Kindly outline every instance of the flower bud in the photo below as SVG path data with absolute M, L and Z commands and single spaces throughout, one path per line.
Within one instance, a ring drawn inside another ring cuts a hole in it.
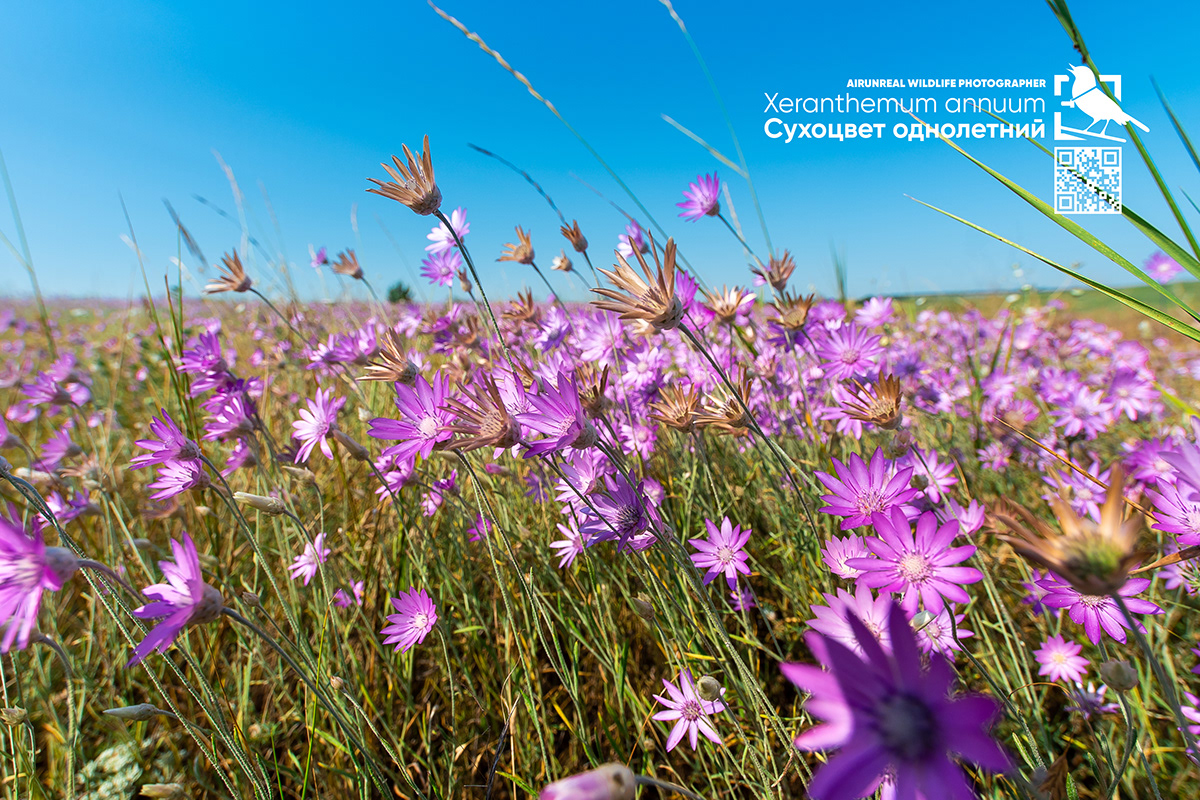
M 7 474 L 11 472 L 12 466 L 10 462 L 0 454 L 0 473 Z
M 922 610 L 913 616 L 910 621 L 911 626 L 914 631 L 920 631 L 936 619 L 936 616 L 927 610 Z
M 68 549 L 60 547 L 46 547 L 44 553 L 45 570 L 57 581 L 59 588 L 69 580 L 80 567 L 79 559 Z
M 548 784 L 539 795 L 539 800 L 633 800 L 636 789 L 634 774 L 625 766 L 616 762 Z
M 0 708 L 0 721 L 9 726 L 16 726 L 25 723 L 28 718 L 28 712 L 23 708 L 15 707 L 13 708 Z
M 183 787 L 180 784 L 173 783 L 169 784 L 149 784 L 143 785 L 140 792 L 140 796 L 155 798 L 165 798 L 168 800 L 179 800 L 185 796 Z
M 297 467 L 286 465 L 281 465 L 283 470 L 296 479 L 312 484 L 316 483 L 316 475 L 306 468 Z
M 1099 666 L 1098 671 L 1105 684 L 1119 692 L 1127 692 L 1138 686 L 1139 681 L 1137 672 L 1127 660 L 1109 660 L 1104 662 Z
M 722 695 L 722 688 L 719 682 L 715 678 L 705 675 L 698 680 L 696 686 L 698 695 L 703 701 L 712 702 L 720 700 Z
M 250 591 L 243 591 L 241 594 L 241 598 L 242 602 L 251 607 L 257 608 L 261 608 L 261 600 L 258 594 Z
M 336 692 L 340 692 L 344 689 L 345 683 L 340 677 L 335 675 L 330 678 L 330 687 Z
M 242 492 L 234 492 L 233 499 L 237 502 L 248 506 L 271 516 L 277 516 L 285 513 L 285 506 L 279 498 L 259 495 Z
M 640 594 L 630 600 L 636 614 L 648 624 L 653 624 L 655 620 L 655 611 L 648 597 L 644 594 Z
M 106 709 L 103 713 L 126 721 L 147 721 L 156 716 L 163 716 L 176 717 L 173 713 L 158 708 L 152 704 L 145 703 L 128 706 Z
M 351 456 L 357 460 L 367 462 L 371 461 L 371 456 L 370 452 L 367 448 L 339 429 L 333 429 L 333 437 L 338 443 L 344 447 Z

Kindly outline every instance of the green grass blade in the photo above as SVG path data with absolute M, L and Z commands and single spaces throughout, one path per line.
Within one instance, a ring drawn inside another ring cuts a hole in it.
M 718 151 L 699 136 L 682 125 L 666 114 L 661 114 L 662 118 L 668 123 L 700 145 L 704 148 L 715 158 L 727 166 L 744 179 L 747 177 L 746 173 L 732 161 Z
M 1163 93 L 1155 80 L 1151 77 L 1151 82 L 1159 99 L 1171 122 L 1177 134 L 1183 143 L 1195 166 L 1200 170 L 1200 159 L 1191 141 L 1166 99 Z
M 1200 330 L 1176 319 L 1146 303 L 1083 275 L 1017 243 L 950 212 L 915 198 L 910 198 L 916 202 L 966 225 L 999 241 L 1013 247 L 1100 292 L 1122 304 L 1148 317 L 1194 341 L 1200 342 Z
M 1131 124 L 1127 123 L 1125 127 L 1129 133 L 1144 162 L 1148 168 L 1177 222 L 1180 226 L 1194 254 L 1200 257 L 1200 247 L 1160 172 Z

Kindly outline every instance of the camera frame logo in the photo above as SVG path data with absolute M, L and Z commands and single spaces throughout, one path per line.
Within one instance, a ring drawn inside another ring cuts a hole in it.
M 1070 118 L 1075 125 L 1082 126 L 1083 121 L 1075 122 L 1076 118 L 1091 119 L 1085 127 L 1073 127 L 1063 124 L 1063 111 L 1054 111 L 1054 141 L 1084 141 L 1089 138 L 1107 141 L 1114 145 L 1056 146 L 1054 170 L 1054 210 L 1060 214 L 1122 214 L 1122 190 L 1121 183 L 1122 153 L 1120 145 L 1127 139 L 1108 133 L 1109 124 L 1116 123 L 1118 127 L 1130 123 L 1148 132 L 1148 127 L 1122 110 L 1120 103 L 1122 96 L 1122 80 L 1120 75 L 1100 75 L 1099 80 L 1111 87 L 1111 97 L 1102 88 L 1092 70 L 1087 65 L 1068 66 L 1069 74 L 1054 76 L 1054 96 L 1069 98 L 1061 101 L 1061 106 L 1079 111 Z

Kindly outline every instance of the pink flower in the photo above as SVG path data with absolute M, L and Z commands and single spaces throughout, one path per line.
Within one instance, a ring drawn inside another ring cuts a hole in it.
M 160 560 L 159 565 L 168 582 L 152 585 L 142 590 L 142 594 L 153 601 L 134 610 L 134 616 L 143 619 L 163 618 L 135 648 L 133 657 L 126 663 L 127 668 L 137 664 L 154 651 L 164 652 L 175 640 L 184 627 L 190 624 L 201 624 L 213 621 L 219 617 L 224 606 L 223 599 L 219 591 L 205 583 L 194 544 L 190 536 L 185 531 L 182 542 L 171 541 L 174 562 Z
M 689 183 L 689 189 L 684 191 L 685 202 L 677 203 L 677 207 L 685 209 L 678 215 L 694 222 L 704 216 L 714 216 L 720 213 L 719 199 L 720 185 L 719 179 L 715 173 L 711 175 L 698 176 L 696 182 Z
M 425 247 L 425 251 L 435 254 L 439 254 L 456 249 L 454 237 L 444 223 L 439 223 L 426 237 L 432 243 Z M 450 224 L 460 240 L 470 233 L 470 223 L 466 221 L 466 213 L 464 208 L 458 206 L 449 216 Z
M 380 630 L 385 635 L 384 644 L 396 644 L 395 651 L 407 651 L 417 644 L 421 644 L 438 621 L 436 606 L 425 591 L 410 587 L 409 591 L 389 600 L 398 613 L 386 616 L 387 620 L 392 624 Z
M 311 543 L 306 543 L 303 552 L 295 558 L 292 564 L 288 567 L 292 581 L 302 577 L 306 587 L 319 570 L 319 565 L 325 563 L 331 553 L 330 549 L 325 547 L 326 534 L 322 532 L 318 534 Z
M 851 454 L 846 465 L 834 459 L 833 464 L 837 477 L 817 471 L 816 476 L 832 494 L 821 497 L 828 505 L 822 508 L 822 512 L 845 517 L 841 526 L 844 531 L 867 524 L 874 513 L 890 511 L 893 507 L 902 507 L 918 496 L 919 492 L 908 485 L 913 472 L 911 468 L 899 469 L 884 457 L 881 448 L 876 448 L 868 465 L 858 454 Z
M 295 464 L 307 461 L 314 447 L 319 443 L 322 453 L 331 460 L 333 455 L 327 436 L 337 428 L 337 415 L 346 402 L 345 398 L 330 398 L 331 390 L 319 389 L 316 394 L 315 399 L 307 400 L 308 408 L 299 411 L 300 420 L 292 422 L 294 430 L 292 437 L 301 443 L 295 459 Z
M 1085 634 L 1092 643 L 1100 643 L 1101 630 L 1117 641 L 1125 643 L 1128 624 L 1123 613 L 1112 598 L 1108 596 L 1084 595 L 1052 574 L 1038 582 L 1047 593 L 1043 600 L 1044 605 L 1053 608 L 1066 608 L 1072 621 L 1084 626 Z M 1150 586 L 1150 579 L 1130 578 L 1117 593 L 1123 597 L 1130 612 L 1134 614 L 1162 614 L 1163 610 L 1154 603 L 1135 597 Z
M 164 464 L 171 461 L 199 459 L 201 453 L 197 444 L 186 437 L 165 409 L 160 409 L 162 416 L 161 420 L 153 416 L 150 425 L 151 433 L 158 439 L 145 439 L 136 441 L 135 445 L 151 452 L 137 456 L 131 460 L 130 467 L 135 469 L 154 464 Z
M 69 549 L 57 547 L 46 548 L 38 524 L 30 533 L 15 522 L 0 515 L 0 624 L 7 624 L 0 646 L 0 653 L 7 653 L 15 643 L 18 649 L 26 649 L 37 619 L 43 590 L 59 591 L 79 567 L 79 562 Z
M 439 443 L 449 440 L 453 435 L 448 426 L 454 422 L 454 414 L 444 408 L 449 394 L 449 378 L 439 371 L 431 385 L 423 376 L 417 376 L 414 386 L 397 383 L 395 387 L 397 395 L 395 403 L 402 419 L 376 418 L 371 420 L 368 435 L 376 439 L 397 440 L 401 443 L 383 449 L 383 456 L 394 456 L 397 461 L 404 461 L 419 454 L 422 458 L 428 458 Z
M 691 559 L 697 568 L 707 569 L 702 583 L 707 586 L 715 577 L 723 572 L 731 590 L 736 587 L 738 574 L 750 575 L 750 570 L 746 563 L 749 555 L 743 550 L 751 535 L 751 529 L 742 530 L 739 526 L 733 525 L 727 516 L 722 519 L 719 529 L 709 518 L 704 520 L 709 539 L 690 539 L 689 543 L 699 552 L 691 555 Z
M 1038 650 L 1034 651 L 1034 655 L 1040 666 L 1037 674 L 1046 676 L 1052 681 L 1078 682 L 1084 677 L 1089 663 L 1088 659 L 1080 655 L 1082 648 L 1079 644 L 1065 640 L 1062 636 L 1057 634 L 1048 638 Z
M 652 716 L 655 720 L 676 722 L 666 742 L 666 751 L 671 751 L 686 735 L 693 750 L 698 748 L 698 734 L 703 733 L 710 741 L 720 744 L 721 739 L 707 717 L 725 710 L 726 706 L 722 700 L 706 701 L 699 696 L 690 671 L 685 670 L 678 676 L 679 687 L 664 679 L 663 683 L 669 697 L 655 695 L 654 699 L 667 708 Z M 726 692 L 722 687 L 721 694 Z

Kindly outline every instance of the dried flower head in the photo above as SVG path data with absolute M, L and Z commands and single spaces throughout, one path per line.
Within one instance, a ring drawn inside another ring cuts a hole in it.
M 1124 474 L 1119 464 L 1113 469 L 1099 524 L 1089 519 L 1080 519 L 1072 507 L 1060 479 L 1060 495 L 1049 502 L 1059 522 L 1060 533 L 1038 519 L 1026 509 L 1011 502 L 1004 502 L 993 517 L 1016 534 L 1000 537 L 1027 559 L 1050 570 L 1083 595 L 1101 597 L 1113 594 L 1125 586 L 1132 567 L 1147 557 L 1151 552 L 1139 547 L 1139 533 L 1142 526 L 1141 514 L 1136 513 L 1125 519 L 1123 493 Z
M 775 291 L 781 293 L 785 290 L 787 283 L 795 268 L 795 262 L 789 252 L 785 249 L 781 256 L 770 256 L 766 269 L 751 269 L 754 273 L 770 284 Z
M 1139 677 L 1137 672 L 1127 660 L 1108 660 L 1101 663 L 1098 668 L 1099 675 L 1106 685 L 1119 692 L 1127 692 L 1137 687 L 1139 682 Z
M 563 235 L 572 245 L 576 252 L 585 253 L 589 244 L 581 231 L 578 222 L 573 219 L 572 226 L 561 226 L 560 230 Z
M 460 283 L 460 288 L 464 293 L 471 294 L 473 290 L 473 285 L 465 269 L 459 269 L 456 273 Z
M 811 294 L 805 297 L 793 297 L 781 290 L 779 298 L 772 304 L 779 315 L 779 323 L 785 330 L 793 332 L 802 330 L 806 324 L 809 313 L 815 301 L 815 294 Z
M 336 273 L 348 276 L 357 280 L 361 280 L 364 274 L 353 249 L 349 249 L 344 252 L 339 254 L 337 260 L 331 264 L 332 270 Z
M 901 406 L 902 396 L 899 379 L 893 375 L 882 376 L 872 387 L 866 387 L 857 381 L 853 381 L 856 388 L 851 394 L 851 398 L 842 402 L 842 408 L 846 415 L 853 419 L 870 423 L 886 430 L 894 430 L 899 427 L 902 420 Z
M 455 421 L 447 429 L 462 437 L 454 442 L 455 449 L 469 451 L 483 447 L 508 448 L 520 443 L 521 435 L 520 425 L 512 416 L 504 402 L 493 377 L 482 373 L 474 386 L 463 386 L 460 391 L 470 403 L 454 398 L 448 399 L 444 407 L 456 415 Z
M 750 406 L 751 380 L 749 376 L 743 375 L 736 385 L 738 398 L 730 395 L 726 389 L 720 392 L 725 396 L 716 395 L 702 407 L 702 411 L 695 416 L 695 425 L 704 428 L 713 428 L 716 432 L 734 436 L 748 435 L 751 421 L 744 408 Z
M 650 418 L 662 425 L 688 434 L 694 430 L 696 417 L 701 398 L 700 390 L 694 385 L 684 388 L 678 385 L 670 385 L 660 390 L 658 401 L 649 404 Z
M 394 181 L 384 182 L 371 178 L 367 179 L 378 186 L 366 191 L 396 200 L 420 215 L 430 215 L 438 210 L 442 201 L 442 196 L 435 182 L 434 171 L 432 166 L 428 134 L 423 140 L 423 151 L 419 164 L 414 158 L 407 145 L 401 145 L 407 161 L 407 168 L 396 155 L 392 157 L 395 169 L 386 164 L 380 164 Z
M 730 288 L 724 285 L 719 292 L 705 292 L 706 305 L 716 316 L 721 323 L 730 323 L 740 314 L 747 313 L 753 305 L 756 296 L 752 293 L 744 292 L 738 287 Z
M 581 404 L 589 416 L 598 417 L 606 410 L 610 403 L 605 393 L 608 381 L 610 369 L 608 365 L 598 370 L 593 364 L 585 362 L 577 365 L 575 371 Z
M 246 274 L 235 248 L 231 255 L 226 255 L 222 258 L 221 275 L 206 286 L 204 291 L 209 294 L 227 292 L 246 292 L 252 287 L 252 281 Z
M 359 377 L 359 381 L 385 381 L 393 383 L 397 382 L 412 386 L 420 370 L 407 356 L 400 336 L 393 330 L 389 328 L 384 333 L 379 342 L 379 354 L 366 365 L 366 374 Z
M 560 250 L 560 254 L 553 259 L 551 264 L 552 268 L 557 271 L 568 272 L 572 271 L 573 265 L 571 261 L 566 255 L 564 250 Z
M 657 331 L 673 329 L 681 323 L 684 313 L 683 304 L 675 294 L 676 246 L 673 239 L 668 238 L 661 263 L 650 236 L 650 247 L 657 269 L 653 275 L 643 254 L 635 250 L 633 254 L 638 261 L 645 276 L 645 280 L 634 272 L 623 255 L 617 253 L 618 264 L 614 265 L 614 271 L 600 270 L 615 286 L 624 291 L 595 287 L 592 291 L 610 299 L 606 301 L 591 301 L 597 307 L 618 313 L 621 319 L 646 321 Z
M 540 311 L 533 299 L 531 289 L 524 292 L 519 292 L 516 299 L 510 301 L 508 309 L 502 312 L 501 317 L 517 322 L 536 323 L 540 317 Z
M 519 244 L 508 243 L 504 244 L 505 252 L 496 260 L 517 262 L 528 265 L 534 263 L 534 252 L 529 235 L 518 225 L 515 229 Z

